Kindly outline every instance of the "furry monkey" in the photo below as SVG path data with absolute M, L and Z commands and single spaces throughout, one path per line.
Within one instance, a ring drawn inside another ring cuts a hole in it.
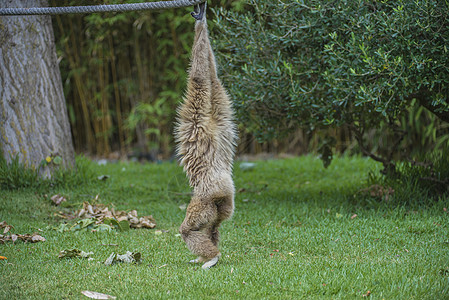
M 209 40 L 205 15 L 205 3 L 203 3 L 201 9 L 191 14 L 196 18 L 195 29 L 195 37 L 191 57 L 191 66 L 189 72 L 186 94 L 181 105 L 178 110 L 177 125 L 175 131 L 177 150 L 181 164 L 189 179 L 189 183 L 193 190 L 193 194 L 186 211 L 186 216 L 179 230 L 183 239 L 190 251 L 199 257 L 192 263 L 204 262 L 202 269 L 208 269 L 217 264 L 220 254 L 218 247 L 220 223 L 232 216 L 234 208 L 234 186 L 232 178 L 232 167 L 237 135 L 230 99 L 217 76 L 215 58 Z

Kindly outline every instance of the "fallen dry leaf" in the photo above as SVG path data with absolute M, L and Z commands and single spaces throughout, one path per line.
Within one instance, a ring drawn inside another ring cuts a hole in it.
M 139 219 L 140 223 L 139 225 L 143 228 L 148 228 L 152 229 L 152 228 L 156 227 L 156 225 L 153 221 L 155 220 L 150 216 L 148 217 L 142 217 Z M 135 227 L 138 228 L 140 227 Z
M 89 219 L 91 218 L 96 219 L 96 224 L 101 224 L 105 222 L 113 225 L 117 227 L 122 230 L 130 227 L 133 228 L 149 228 L 151 229 L 156 227 L 156 223 L 155 219 L 151 215 L 147 216 L 139 217 L 136 210 L 132 210 L 128 212 L 124 211 L 117 211 L 113 208 L 110 209 L 106 206 L 102 204 L 97 204 L 93 205 L 86 201 L 83 204 L 83 208 L 82 208 L 74 214 L 81 218 Z
M 31 237 L 31 242 L 35 243 L 36 242 L 45 241 L 47 240 L 43 237 L 37 234 L 33 234 Z
M 0 256 L 0 260 L 7 260 L 7 257 L 3 256 Z
M 85 290 L 87 291 L 81 291 L 82 294 L 89 298 L 94 299 L 116 299 L 116 297 L 114 296 L 101 293 L 97 292 L 89 291 Z
M 5 234 L 10 231 L 11 228 L 15 228 L 13 226 L 8 224 L 4 221 L 3 221 L 1 222 L 0 223 L 0 229 L 4 228 L 4 229 L 3 233 Z
M 141 261 L 141 253 L 139 252 L 133 252 L 127 251 L 126 253 L 121 255 L 117 253 L 114 252 L 108 257 L 104 263 L 106 265 L 112 265 L 118 262 L 131 263 L 140 263 Z
M 66 198 L 60 195 L 61 194 L 57 194 L 51 197 L 51 201 L 57 206 L 59 206 L 62 202 L 66 201 Z
M 12 241 L 14 243 L 19 239 L 25 242 L 33 242 L 31 243 L 39 242 L 43 241 L 42 242 L 46 241 L 46 239 L 40 235 L 36 233 L 32 233 L 34 234 L 18 234 L 4 235 L 0 235 L 0 243 L 4 243 L 8 241 Z

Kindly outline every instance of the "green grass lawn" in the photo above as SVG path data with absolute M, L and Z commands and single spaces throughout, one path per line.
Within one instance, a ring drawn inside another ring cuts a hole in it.
M 83 299 L 81 291 L 88 290 L 113 295 L 120 299 L 186 298 L 191 299 L 226 299 L 235 298 L 262 299 L 361 298 L 370 291 L 370 299 L 449 299 L 449 213 L 443 208 L 449 208 L 448 197 L 437 200 L 419 199 L 419 195 L 410 192 L 410 199 L 399 205 L 394 196 L 387 201 L 372 198 L 358 191 L 368 186 L 368 171 L 378 172 L 381 166 L 368 159 L 353 157 L 336 158 L 328 169 L 324 169 L 320 160 L 312 156 L 289 159 L 258 161 L 254 169 L 243 171 L 236 162 L 234 177 L 236 188 L 236 210 L 233 218 L 221 227 L 221 244 L 222 258 L 217 266 L 207 271 L 202 270 L 201 266 L 186 263 L 193 258 L 177 233 L 186 212 L 178 207 L 189 202 L 189 187 L 181 168 L 174 163 L 151 164 L 119 163 L 93 167 L 94 176 L 111 175 L 106 181 L 96 181 L 84 185 L 60 186 L 37 192 L 31 189 L 0 192 L 0 219 L 14 226 L 13 233 L 40 232 L 47 241 L 33 244 L 20 242 L 0 244 L 0 254 L 8 259 L 0 261 L 0 299 Z M 153 215 L 162 234 L 155 234 L 155 229 L 133 229 L 122 232 L 58 232 L 50 228 L 63 222 L 55 212 L 80 209 L 83 201 L 92 201 L 97 194 L 101 203 L 112 204 L 119 210 L 137 210 L 140 215 Z M 141 264 L 118 264 L 106 267 L 103 263 L 112 252 L 124 253 L 129 250 L 141 252 L 143 259 Z M 73 248 L 94 252 L 93 259 L 58 259 L 59 251 Z M 43 193 L 64 195 L 68 200 L 61 208 L 53 206 Z

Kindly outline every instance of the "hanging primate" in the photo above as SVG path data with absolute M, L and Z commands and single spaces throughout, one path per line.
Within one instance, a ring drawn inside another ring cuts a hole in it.
M 232 178 L 232 166 L 237 136 L 230 99 L 217 76 L 215 59 L 208 36 L 207 25 L 204 12 L 205 4 L 203 4 L 198 14 L 192 14 L 197 20 L 195 26 L 195 37 L 193 47 L 186 94 L 183 102 L 178 110 L 177 126 L 175 132 L 178 145 L 177 150 L 181 163 L 189 179 L 190 185 L 193 189 L 193 194 L 186 211 L 186 216 L 180 228 L 180 232 L 190 251 L 199 257 L 191 263 L 204 262 L 202 268 L 207 269 L 215 265 L 218 261 L 220 254 L 218 247 L 219 237 L 218 229 L 222 221 L 231 217 L 234 209 L 234 186 Z

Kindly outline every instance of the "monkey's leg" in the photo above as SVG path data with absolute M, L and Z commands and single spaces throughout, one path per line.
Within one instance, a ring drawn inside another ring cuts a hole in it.
M 227 196 L 222 198 L 222 199 L 217 205 L 217 218 L 221 224 L 222 220 L 223 221 L 231 218 L 233 214 L 234 210 L 234 193 L 232 189 Z
M 209 232 L 208 234 L 213 244 L 218 248 L 219 237 L 219 233 L 218 229 L 220 225 L 220 223 L 215 223 L 217 224 L 214 224 L 208 232 Z M 196 263 L 203 262 L 207 262 L 207 259 L 205 259 L 200 256 L 201 257 L 199 257 L 195 259 L 188 262 L 190 263 Z
M 216 264 L 220 255 L 218 248 L 211 240 L 210 231 L 211 228 L 217 219 L 217 208 L 213 201 L 206 202 L 193 198 L 187 209 L 186 217 L 180 228 L 180 232 L 183 239 L 186 242 L 187 246 L 192 253 L 199 256 L 199 258 L 190 262 L 206 262 L 203 266 L 203 268 L 207 269 Z
M 210 237 L 213 244 L 218 247 L 219 239 L 219 230 L 220 223 L 217 223 L 211 228 L 210 233 Z
M 218 247 L 218 245 L 220 238 L 219 228 L 221 224 L 221 222 L 225 220 L 230 218 L 232 216 L 234 208 L 233 195 L 229 195 L 228 197 L 225 197 L 219 201 L 216 205 L 217 205 L 217 219 L 216 223 L 214 223 L 209 232 L 210 236 L 210 238 L 213 244 Z
M 217 264 L 220 256 L 218 249 L 212 242 L 209 235 L 207 233 L 200 231 L 193 231 L 191 230 L 187 231 L 184 229 L 181 234 L 189 249 L 193 253 L 200 256 L 196 259 L 189 262 L 192 263 L 205 262 L 202 267 L 204 269 L 208 269 L 213 266 Z

